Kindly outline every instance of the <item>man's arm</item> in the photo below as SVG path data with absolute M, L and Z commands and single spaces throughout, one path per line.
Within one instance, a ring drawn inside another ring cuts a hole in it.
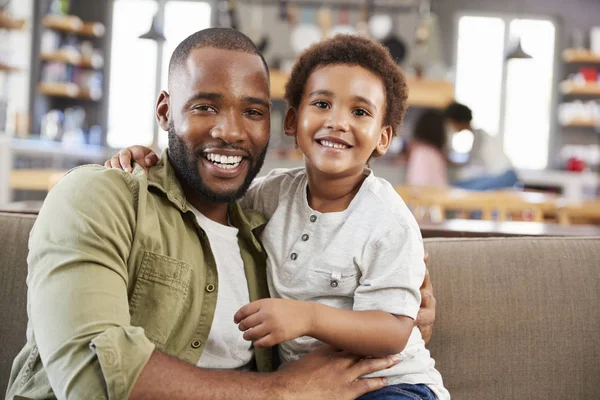
M 388 383 L 383 378 L 358 379 L 366 374 L 388 368 L 399 362 L 399 358 L 395 357 L 361 360 L 359 356 L 337 351 L 327 345 L 307 355 L 298 361 L 289 363 L 280 371 L 271 374 L 201 369 L 156 351 L 143 370 L 129 398 L 133 400 L 160 400 L 168 398 L 170 400 L 193 400 L 197 399 L 226 400 L 235 399 L 288 400 L 335 400 L 354 399 L 365 393 L 382 388 Z

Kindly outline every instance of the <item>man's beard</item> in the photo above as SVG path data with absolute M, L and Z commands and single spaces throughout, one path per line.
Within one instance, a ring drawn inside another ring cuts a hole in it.
M 238 188 L 234 190 L 218 192 L 213 190 L 206 185 L 201 178 L 198 171 L 198 166 L 204 152 L 205 148 L 189 149 L 177 134 L 172 122 L 170 120 L 168 134 L 168 152 L 169 160 L 175 171 L 179 179 L 186 185 L 193 190 L 200 200 L 215 203 L 230 203 L 244 196 L 252 182 L 263 166 L 268 146 L 268 141 L 267 143 L 259 156 L 255 159 L 246 149 L 233 145 L 229 145 L 220 139 L 218 145 L 212 145 L 210 149 L 229 149 L 243 151 L 249 165 L 247 175 L 242 185 Z

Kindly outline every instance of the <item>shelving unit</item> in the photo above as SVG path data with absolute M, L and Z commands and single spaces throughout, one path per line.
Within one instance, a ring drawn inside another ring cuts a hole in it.
M 567 63 L 585 63 L 600 64 L 600 54 L 594 53 L 588 50 L 582 49 L 568 49 L 563 52 L 562 57 L 563 61 Z
M 568 95 L 593 96 L 600 96 L 600 84 L 596 83 L 586 83 L 582 85 L 573 82 L 567 81 L 563 81 L 561 84 L 561 90 L 563 94 Z
M 30 128 L 32 140 L 42 135 L 44 131 L 44 118 L 52 111 L 64 112 L 69 109 L 83 109 L 85 116 L 80 128 L 84 133 L 86 140 L 91 129 L 97 132 L 98 126 L 104 136 L 108 123 L 108 102 L 107 93 L 109 86 L 107 81 L 108 69 L 107 61 L 110 56 L 110 27 L 113 9 L 113 0 L 70 0 L 66 15 L 49 13 L 52 8 L 52 0 L 35 0 L 32 23 L 32 53 L 29 113 L 31 117 Z
M 562 125 L 563 127 L 582 128 L 591 128 L 600 127 L 600 120 L 584 119 L 574 119 L 570 121 L 569 122 Z
M 4 63 L 0 61 L 0 71 L 5 72 L 18 72 L 22 70 L 18 67 L 13 66 L 5 64 Z
M 83 57 L 76 51 L 61 50 L 51 53 L 42 53 L 40 58 L 44 61 L 53 62 L 60 62 L 75 66 L 77 67 L 93 69 L 98 69 L 102 68 L 104 64 L 104 60 L 102 56 Z
M 17 19 L 10 17 L 7 13 L 3 12 L 0 12 L 0 29 L 15 30 L 20 30 L 24 28 L 25 24 L 25 20 L 23 19 Z
M 83 88 L 73 83 L 53 82 L 43 82 L 38 85 L 38 92 L 45 95 L 50 96 L 95 101 L 100 100 L 102 97 L 101 93 L 96 93 L 85 88 Z
M 84 22 L 79 17 L 72 15 L 47 15 L 42 20 L 42 26 L 48 29 L 51 29 L 71 34 L 100 38 L 104 36 L 106 32 L 105 26 L 101 23 L 95 22 Z

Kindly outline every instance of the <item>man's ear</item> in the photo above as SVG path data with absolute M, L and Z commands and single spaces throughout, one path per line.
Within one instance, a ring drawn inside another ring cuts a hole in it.
M 284 133 L 288 136 L 295 136 L 297 132 L 297 114 L 294 108 L 290 107 L 289 107 L 286 113 L 284 120 Z
M 375 149 L 375 153 L 379 156 L 383 156 L 388 150 L 392 140 L 393 134 L 393 130 L 391 126 L 387 126 L 382 129 L 379 141 Z
M 156 106 L 156 117 L 159 125 L 164 131 L 168 131 L 169 126 L 170 112 L 170 97 L 168 93 L 164 90 L 159 94 Z

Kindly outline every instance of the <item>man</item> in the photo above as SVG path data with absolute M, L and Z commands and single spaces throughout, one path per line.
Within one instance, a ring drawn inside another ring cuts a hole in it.
M 502 141 L 500 137 L 495 137 L 482 130 L 471 128 L 472 112 L 469 107 L 456 102 L 449 105 L 445 110 L 444 114 L 452 132 L 457 134 L 464 131 L 473 135 L 473 145 L 470 154 L 470 159 L 469 166 L 479 170 L 480 172 L 476 174 L 471 173 L 472 177 L 468 179 L 456 181 L 452 183 L 453 186 L 473 190 L 491 190 L 512 187 L 518 182 L 518 178 L 510 160 L 503 150 Z
M 131 174 L 90 165 L 73 170 L 49 193 L 30 237 L 28 310 L 29 320 L 27 344 L 14 362 L 7 398 L 142 399 L 352 399 L 386 384 L 382 379 L 357 379 L 362 375 L 390 367 L 399 361 L 392 358 L 361 360 L 356 356 L 324 347 L 274 373 L 258 374 L 271 370 L 270 351 L 251 348 L 234 323 L 231 312 L 244 304 L 268 295 L 264 270 L 265 252 L 253 233 L 266 222 L 260 214 L 242 213 L 235 200 L 243 195 L 263 164 L 270 132 L 269 74 L 265 61 L 249 39 L 235 30 L 207 29 L 185 39 L 174 52 L 169 66 L 169 92 L 161 92 L 155 109 L 161 127 L 169 132 L 169 149 L 147 177 L 139 168 Z

